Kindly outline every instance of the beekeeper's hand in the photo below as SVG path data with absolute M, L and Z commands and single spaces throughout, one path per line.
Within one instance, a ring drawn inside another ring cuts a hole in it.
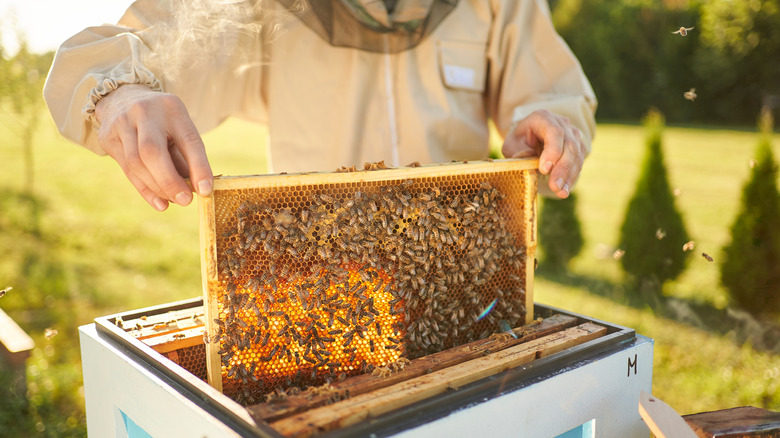
M 142 85 L 123 85 L 100 100 L 97 105 L 95 115 L 101 126 L 98 135 L 98 141 L 103 150 L 119 164 L 127 177 L 146 201 L 157 210 L 164 211 L 171 202 L 184 206 L 193 200 L 192 190 L 185 181 L 184 177 L 189 177 L 195 191 L 202 196 L 209 196 L 213 187 L 213 176 L 206 154 L 204 144 L 182 101 L 174 95 L 153 91 Z
M 567 118 L 544 110 L 539 110 L 520 120 L 508 132 L 502 148 L 502 152 L 506 158 L 519 158 L 535 156 L 539 156 L 539 169 L 542 174 L 549 175 L 549 188 L 560 198 L 567 198 L 578 177 L 588 150 L 579 129 L 571 124 Z

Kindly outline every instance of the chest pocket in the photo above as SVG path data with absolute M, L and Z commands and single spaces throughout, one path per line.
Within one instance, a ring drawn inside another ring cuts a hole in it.
M 458 41 L 437 41 L 437 48 L 440 74 L 445 87 L 455 90 L 463 90 L 483 93 L 485 89 L 486 65 L 486 43 Z

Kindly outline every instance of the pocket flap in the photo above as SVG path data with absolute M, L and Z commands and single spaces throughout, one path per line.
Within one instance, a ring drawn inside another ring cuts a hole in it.
M 438 51 L 440 71 L 444 84 L 449 88 L 483 92 L 485 88 L 486 63 L 486 47 L 484 43 L 453 41 L 438 41 L 437 45 Z

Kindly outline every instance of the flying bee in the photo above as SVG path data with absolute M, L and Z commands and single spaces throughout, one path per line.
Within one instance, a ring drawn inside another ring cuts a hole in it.
M 714 259 L 706 253 L 702 252 L 702 257 L 706 259 L 707 261 L 712 262 L 713 262 Z
M 689 31 L 694 29 L 694 27 L 687 28 L 685 27 L 681 27 L 677 30 L 672 32 L 672 34 L 678 34 L 682 36 L 686 36 L 687 35 Z
M 689 241 L 683 245 L 683 251 L 687 252 L 688 251 L 693 250 L 695 246 L 695 242 L 693 241 Z
M 5 294 L 13 289 L 13 287 L 10 287 L 10 286 L 2 290 L 0 290 L 0 297 L 3 297 Z
M 45 330 L 45 338 L 48 340 L 50 340 L 54 338 L 58 333 L 58 329 L 48 328 L 46 329 Z
M 684 98 L 688 100 L 693 101 L 697 98 L 697 94 L 695 90 L 695 88 L 692 88 L 688 91 L 684 92 Z

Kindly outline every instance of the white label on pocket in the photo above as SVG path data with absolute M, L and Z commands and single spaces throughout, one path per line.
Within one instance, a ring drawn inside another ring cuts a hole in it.
M 475 71 L 469 68 L 451 65 L 444 65 L 444 72 L 446 81 L 450 86 L 454 86 L 471 88 L 475 88 Z

